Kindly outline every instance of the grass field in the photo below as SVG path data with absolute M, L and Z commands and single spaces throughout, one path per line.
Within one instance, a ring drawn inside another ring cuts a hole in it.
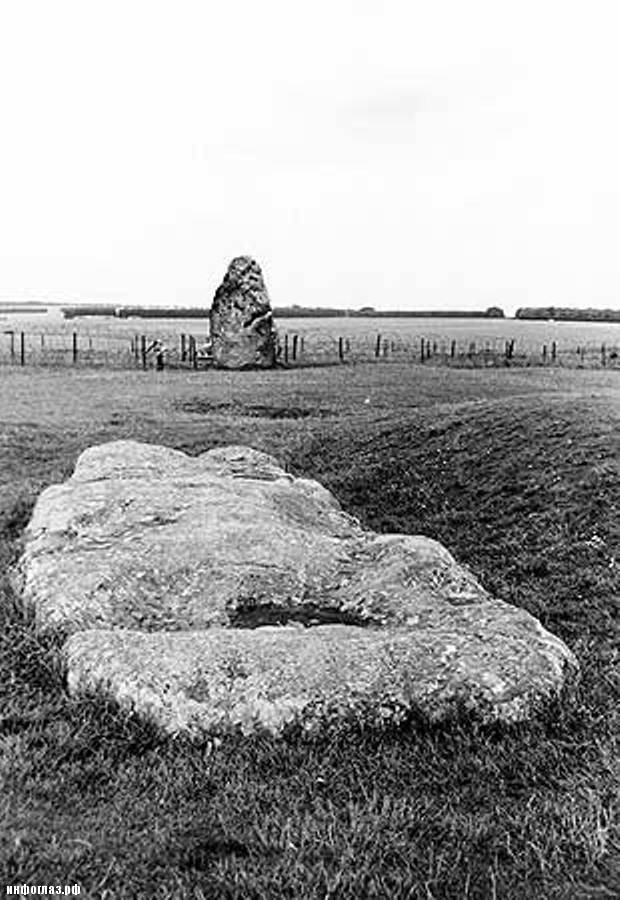
M 221 443 L 246 443 L 273 453 L 293 471 L 317 477 L 366 525 L 381 531 L 420 532 L 439 539 L 497 595 L 530 611 L 569 644 L 580 660 L 583 676 L 576 691 L 528 725 L 499 728 L 462 720 L 437 728 L 416 720 L 396 733 L 348 733 L 309 743 L 258 738 L 226 741 L 217 750 L 164 739 L 155 730 L 101 702 L 71 700 L 66 696 L 53 642 L 39 640 L 4 576 L 0 612 L 0 805 L 4 832 L 0 845 L 0 884 L 82 884 L 82 896 L 101 898 L 511 898 L 604 898 L 617 896 L 618 834 L 613 825 L 617 796 L 617 623 L 620 472 L 620 377 L 617 372 L 551 369 L 458 371 L 391 364 L 254 373 L 128 372 L 2 368 L 0 377 L 0 571 L 6 571 L 19 552 L 20 535 L 41 488 L 68 476 L 82 448 L 121 436 L 158 442 L 196 454 Z
M 286 318 L 275 321 L 283 344 L 288 336 L 289 350 L 296 335 L 300 340 L 300 351 L 296 359 L 297 364 L 333 363 L 339 359 L 339 337 L 342 341 L 346 362 L 375 361 L 378 341 L 380 362 L 419 360 L 422 338 L 426 344 L 426 359 L 432 353 L 432 361 L 440 364 L 473 365 L 505 364 L 506 342 L 514 342 L 512 365 L 552 363 L 568 366 L 620 367 L 620 323 L 554 322 L 507 319 L 407 318 Z M 11 315 L 0 321 L 0 363 L 18 362 L 20 355 L 20 333 L 24 332 L 24 350 L 27 364 L 72 365 L 73 334 L 77 337 L 79 365 L 129 367 L 140 363 L 131 347 L 138 347 L 141 334 L 149 345 L 156 338 L 163 339 L 168 349 L 168 365 L 179 365 L 181 352 L 181 335 L 194 335 L 199 347 L 206 340 L 209 328 L 206 308 L 204 319 L 167 319 L 95 317 L 63 319 L 58 308 L 48 315 Z M 293 363 L 292 353 L 287 355 L 289 364 Z
M 607 343 L 611 346 L 620 343 L 620 323 L 501 319 L 423 318 L 357 318 L 345 317 L 323 318 L 275 318 L 279 332 L 293 334 L 328 334 L 353 338 L 367 338 L 372 342 L 379 332 L 389 338 L 412 339 L 415 343 L 421 337 L 468 342 L 475 340 L 480 342 L 514 340 L 518 345 L 536 347 L 545 342 L 550 343 L 554 340 L 565 346 Z M 57 308 L 44 315 L 13 314 L 0 317 L 0 335 L 8 329 L 30 333 L 71 333 L 75 331 L 82 335 L 96 336 L 100 334 L 128 338 L 138 333 L 156 336 L 192 333 L 198 337 L 208 334 L 208 309 L 206 305 L 204 319 L 170 318 L 133 318 L 123 319 L 104 316 L 64 319 Z

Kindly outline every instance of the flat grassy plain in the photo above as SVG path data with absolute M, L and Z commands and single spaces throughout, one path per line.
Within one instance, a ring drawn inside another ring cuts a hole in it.
M 422 338 L 427 342 L 426 355 L 433 348 L 433 364 L 447 364 L 453 340 L 455 345 L 456 365 L 463 366 L 475 347 L 470 365 L 484 365 L 489 361 L 481 356 L 484 351 L 503 365 L 506 341 L 515 342 L 511 365 L 551 363 L 552 345 L 556 347 L 558 365 L 619 368 L 620 323 L 531 321 L 511 319 L 407 318 L 339 318 L 275 318 L 282 342 L 288 334 L 291 365 L 294 334 L 304 339 L 304 349 L 299 351 L 295 365 L 337 363 L 339 354 L 338 340 L 343 338 L 347 362 L 374 361 L 378 338 L 382 363 L 391 361 L 409 362 L 419 358 Z M 206 339 L 209 329 L 207 307 L 204 318 L 185 319 L 90 317 L 63 319 L 57 307 L 47 314 L 0 316 L 0 363 L 11 363 L 11 343 L 17 359 L 19 355 L 20 331 L 25 333 L 25 355 L 28 365 L 71 365 L 72 359 L 73 333 L 77 335 L 80 365 L 132 367 L 135 362 L 130 340 L 144 334 L 148 345 L 156 338 L 163 339 L 168 349 L 168 363 L 178 368 L 182 335 L 193 334 L 200 347 Z M 606 348 L 603 364 L 601 349 Z M 543 345 L 548 351 L 543 360 Z
M 53 642 L 40 640 L 3 575 L 0 609 L 0 812 L 4 832 L 0 846 L 0 884 L 81 884 L 83 897 L 104 898 L 602 898 L 618 896 L 617 767 L 617 624 L 620 473 L 620 376 L 618 372 L 551 370 L 452 370 L 393 364 L 250 373 L 54 370 L 0 369 L 0 571 L 5 573 L 19 553 L 21 534 L 40 489 L 69 476 L 79 451 L 94 443 L 123 437 L 164 443 L 194 454 L 223 443 L 244 443 L 275 454 L 292 471 L 317 477 L 369 528 L 427 534 L 444 542 L 497 595 L 532 612 L 572 647 L 583 668 L 579 686 L 526 725 L 492 728 L 467 719 L 436 728 L 416 719 L 395 733 L 349 732 L 318 740 L 228 739 L 213 753 L 208 746 L 165 739 L 152 728 L 102 701 L 69 699 Z

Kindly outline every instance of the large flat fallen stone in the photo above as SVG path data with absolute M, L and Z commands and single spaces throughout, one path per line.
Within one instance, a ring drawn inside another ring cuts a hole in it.
M 567 647 L 526 612 L 494 598 L 436 541 L 413 535 L 380 535 L 364 530 L 319 483 L 287 474 L 273 458 L 248 448 L 225 446 L 193 458 L 172 449 L 120 440 L 89 449 L 80 456 L 72 478 L 41 493 L 28 528 L 16 577 L 25 602 L 34 608 L 38 628 L 70 636 L 64 648 L 71 691 L 102 688 L 122 703 L 131 705 L 169 730 L 214 733 L 265 728 L 277 733 L 294 724 L 311 731 L 340 718 L 372 722 L 400 721 L 413 709 L 439 720 L 457 705 L 477 710 L 485 718 L 513 720 L 527 716 L 538 700 L 556 693 L 577 664 Z

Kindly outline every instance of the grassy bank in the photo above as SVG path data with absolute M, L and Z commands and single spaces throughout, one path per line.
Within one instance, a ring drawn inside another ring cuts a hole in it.
M 618 538 L 620 387 L 617 373 L 549 370 L 461 371 L 392 365 L 266 373 L 104 373 L 3 370 L 0 403 L 0 570 L 6 570 L 19 551 L 20 534 L 40 489 L 69 475 L 81 448 L 120 436 L 155 441 L 197 453 L 221 443 L 245 443 L 274 453 L 294 471 L 320 478 L 364 524 L 381 531 L 421 532 L 442 540 L 495 594 L 534 613 L 578 654 L 584 675 L 575 694 L 526 727 L 488 728 L 466 721 L 440 728 L 417 722 L 394 734 L 358 733 L 307 744 L 263 738 L 224 742 L 218 750 L 163 739 L 149 727 L 103 704 L 68 699 L 52 645 L 38 639 L 4 578 L 0 633 L 0 800 L 5 833 L 0 844 L 0 883 L 82 884 L 82 897 L 270 898 L 377 897 L 445 898 L 599 898 L 615 896 L 613 872 L 619 845 L 611 823 L 617 787 L 614 736 L 618 681 L 612 604 L 618 596 Z

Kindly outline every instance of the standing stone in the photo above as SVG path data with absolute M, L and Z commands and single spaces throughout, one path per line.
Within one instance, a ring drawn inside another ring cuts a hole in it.
M 269 368 L 275 366 L 277 345 L 277 335 L 269 298 L 260 267 L 251 257 L 243 256 L 232 259 L 223 281 L 216 291 L 210 314 L 210 325 L 214 366 L 230 369 L 253 368 Z

